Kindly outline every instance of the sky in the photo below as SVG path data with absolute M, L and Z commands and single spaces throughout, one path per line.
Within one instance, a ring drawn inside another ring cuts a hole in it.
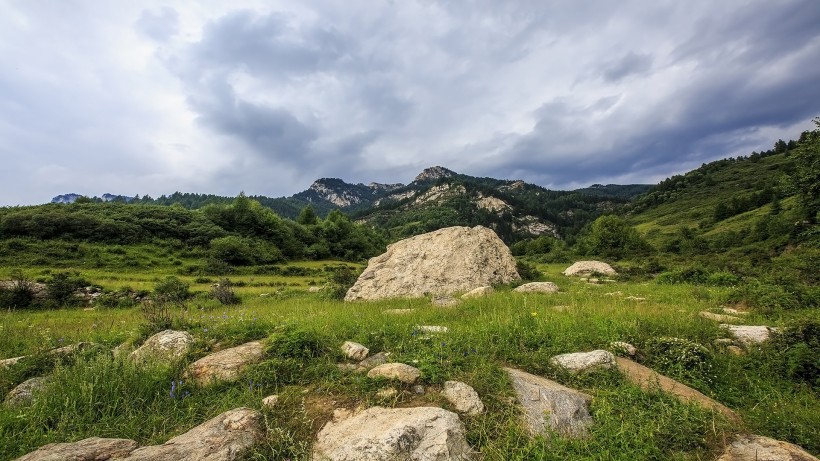
M 306 189 L 317 177 L 337 177 L 349 182 L 408 183 L 425 167 L 439 165 L 470 175 L 522 180 L 555 189 L 572 189 L 596 183 L 654 183 L 716 159 L 770 149 L 777 139 L 796 139 L 820 113 L 820 3 L 816 0 L 714 0 L 453 1 L 373 0 L 317 1 L 0 0 L 0 206 L 44 203 L 62 193 L 160 196 L 178 191 L 236 196 L 242 190 L 248 195 L 287 196 Z

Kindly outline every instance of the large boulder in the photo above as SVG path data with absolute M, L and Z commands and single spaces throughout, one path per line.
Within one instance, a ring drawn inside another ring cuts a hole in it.
M 420 377 L 421 373 L 417 368 L 401 363 L 386 363 L 374 367 L 368 372 L 367 376 L 370 378 L 380 378 L 395 379 L 408 384 L 412 384 Z
M 546 435 L 548 428 L 565 437 L 576 438 L 585 436 L 589 427 L 592 423 L 592 418 L 589 413 L 588 406 L 592 399 L 590 395 L 568 388 L 548 379 L 511 368 L 504 368 L 510 377 L 519 402 L 523 409 L 522 421 L 524 426 L 531 435 Z
M 326 424 L 318 434 L 314 449 L 313 459 L 335 461 L 384 461 L 403 460 L 460 461 L 470 459 L 472 451 L 466 441 L 464 426 L 456 414 L 442 409 L 433 407 L 395 408 L 372 407 L 358 414 L 337 422 L 333 421 Z
M 265 354 L 265 349 L 261 342 L 250 342 L 241 345 L 211 354 L 198 360 L 190 365 L 185 373 L 187 377 L 200 385 L 207 385 L 214 381 L 236 381 L 249 364 L 261 361 Z
M 562 273 L 566 276 L 587 276 L 595 274 L 601 274 L 609 276 L 617 275 L 617 273 L 609 264 L 598 261 L 578 261 L 573 264 Z
M 780 441 L 766 437 L 755 435 L 739 435 L 727 446 L 723 454 L 717 461 L 818 461 L 818 459 L 798 446 L 787 442 Z
M 93 437 L 70 443 L 54 443 L 46 445 L 16 460 L 18 461 L 100 461 L 112 459 L 127 461 L 146 461 L 153 460 L 176 461 L 233 461 L 254 444 L 262 440 L 264 433 L 261 413 L 247 408 L 239 408 L 224 413 L 160 445 L 137 448 L 137 442 L 126 439 L 109 439 Z
M 516 263 L 510 251 L 492 230 L 481 226 L 471 227 L 451 227 L 405 239 L 388 246 L 387 252 L 370 260 L 367 267 L 345 297 L 345 301 L 368 300 L 401 297 L 422 297 L 428 294 L 443 295 L 469 291 L 479 286 L 507 283 L 521 279 L 516 270 Z
M 33 377 L 19 384 L 8 393 L 5 400 L 5 404 L 11 406 L 16 406 L 30 404 L 34 399 L 37 393 L 43 389 L 48 382 L 48 377 Z
M 559 291 L 559 289 L 557 285 L 551 282 L 531 282 L 522 285 L 514 289 L 513 291 L 519 293 L 555 293 Z
M 550 360 L 552 364 L 576 373 L 596 369 L 607 369 L 615 367 L 615 357 L 611 352 L 603 350 L 595 350 L 590 352 L 584 352 L 568 353 L 555 356 Z
M 458 412 L 466 414 L 470 416 L 475 416 L 484 412 L 484 406 L 477 393 L 472 387 L 465 383 L 457 381 L 446 381 L 442 390 L 442 394 L 453 406 Z
M 721 327 L 728 330 L 742 343 L 747 346 L 751 346 L 760 344 L 768 340 L 773 329 L 767 326 L 736 325 L 720 324 Z
M 141 346 L 130 354 L 130 359 L 140 364 L 148 362 L 159 362 L 168 364 L 172 364 L 185 356 L 193 345 L 194 339 L 190 333 L 183 331 L 177 331 L 168 329 L 149 337 Z

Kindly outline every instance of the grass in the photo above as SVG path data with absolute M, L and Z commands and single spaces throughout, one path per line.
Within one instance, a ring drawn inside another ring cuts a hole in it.
M 489 411 L 479 417 L 463 417 L 469 442 L 483 459 L 686 460 L 713 459 L 727 437 L 745 430 L 797 443 L 811 452 L 820 453 L 820 399 L 816 390 L 773 373 L 771 351 L 753 348 L 746 356 L 734 357 L 712 343 L 725 335 L 715 323 L 696 316 L 699 311 L 719 308 L 732 288 L 658 284 L 645 281 L 592 285 L 560 275 L 565 265 L 540 265 L 546 279 L 558 283 L 561 293 L 521 295 L 502 289 L 490 297 L 468 300 L 454 308 L 436 308 L 423 298 L 349 304 L 329 299 L 323 292 L 309 293 L 307 282 L 323 282 L 320 277 L 241 274 L 230 279 L 245 282 L 235 288 L 243 303 L 224 307 L 201 295 L 173 313 L 174 326 L 191 332 L 198 340 L 194 351 L 177 367 L 141 370 L 107 352 L 117 344 L 140 342 L 146 336 L 139 308 L 2 312 L 0 316 L 0 358 L 36 354 L 10 369 L 0 380 L 0 391 L 6 392 L 14 385 L 31 376 L 50 372 L 53 380 L 32 407 L 0 409 L 0 459 L 13 459 L 49 442 L 70 441 L 92 436 L 133 438 L 141 444 L 158 444 L 228 409 L 244 406 L 260 409 L 263 396 L 279 393 L 280 405 L 274 410 L 264 410 L 268 438 L 247 455 L 248 459 L 307 459 L 314 434 L 331 416 L 334 407 L 437 405 L 451 409 L 436 391 L 449 379 L 463 380 L 475 388 Z M 560 353 L 606 348 L 611 341 L 629 341 L 640 348 L 658 335 L 680 337 L 702 344 L 710 350 L 714 379 L 685 382 L 741 413 L 745 426 L 734 425 L 699 407 L 683 404 L 665 394 L 643 392 L 612 370 L 573 376 L 550 366 L 549 358 Z M 518 423 L 512 388 L 502 366 L 513 366 L 551 378 L 594 396 L 591 412 L 595 421 L 588 439 L 528 438 Z M 261 338 L 270 346 L 266 360 L 251 367 L 239 382 L 200 389 L 186 384 L 187 398 L 169 396 L 171 381 L 180 379 L 184 365 L 215 349 Z M 419 367 L 426 393 L 418 396 L 410 386 L 398 386 L 399 395 L 384 401 L 375 392 L 390 383 L 340 371 L 335 364 L 344 360 L 338 348 L 345 339 L 360 342 L 375 352 L 390 351 L 393 359 Z M 82 276 L 107 289 L 129 286 L 148 289 L 171 272 L 149 268 L 123 273 L 83 269 Z M 47 348 L 87 340 L 102 345 L 71 359 L 45 359 Z M 783 316 L 752 313 L 749 322 L 775 325 L 814 313 L 792 310 Z M 448 326 L 449 333 L 425 335 L 416 328 L 419 324 Z M 383 314 L 383 310 L 413 308 L 408 315 Z M 311 262 L 299 266 L 321 270 L 328 262 Z M 193 290 L 205 291 L 210 282 L 194 283 Z M 26 269 L 32 276 L 44 269 L 30 266 Z

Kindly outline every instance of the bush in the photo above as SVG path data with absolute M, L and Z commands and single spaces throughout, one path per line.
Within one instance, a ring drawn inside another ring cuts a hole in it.
M 701 284 L 705 284 L 709 277 L 708 271 L 700 267 L 692 267 L 674 271 L 669 271 L 661 273 L 657 278 L 657 283 L 664 284 L 678 284 L 682 283 Z
M 315 330 L 308 330 L 292 327 L 286 327 L 281 332 L 274 334 L 269 344 L 268 353 L 279 358 L 304 359 L 310 359 L 319 357 L 325 354 L 329 349 L 325 344 L 324 339 Z
M 35 298 L 35 294 L 33 282 L 22 273 L 22 272 L 16 271 L 12 273 L 11 281 L 4 285 L 0 285 L 0 307 L 8 309 L 22 308 L 26 308 L 31 306 Z
M 667 337 L 658 337 L 647 340 L 642 349 L 646 356 L 646 364 L 660 373 L 697 385 L 709 385 L 714 381 L 713 360 L 711 352 L 700 344 L 683 338 Z
M 224 305 L 232 305 L 239 304 L 241 301 L 240 297 L 236 295 L 233 289 L 233 283 L 226 278 L 222 278 L 219 282 L 212 287 L 210 295 Z
M 729 295 L 728 300 L 731 302 L 743 303 L 762 312 L 768 314 L 780 311 L 796 309 L 800 307 L 800 302 L 799 293 L 793 289 L 787 289 L 787 286 L 767 283 L 756 280 L 752 280 L 735 289 Z
M 331 269 L 331 274 L 329 280 L 329 287 L 327 291 L 331 299 L 344 299 L 347 292 L 355 283 L 358 277 L 358 274 L 348 266 L 338 266 Z
M 173 276 L 169 276 L 163 281 L 157 284 L 154 289 L 154 299 L 172 303 L 183 303 L 192 297 L 192 294 L 189 290 L 189 284 Z
M 83 279 L 78 273 L 62 272 L 54 275 L 46 283 L 49 300 L 55 304 L 55 307 L 71 306 L 79 304 L 80 299 L 74 295 L 76 291 L 81 288 L 90 284 L 87 280 Z
M 516 260 L 516 269 L 518 273 L 523 281 L 537 281 L 542 279 L 542 273 L 534 266 L 525 262 L 520 260 Z
M 807 320 L 794 322 L 773 333 L 768 346 L 769 351 L 778 358 L 781 371 L 791 379 L 798 382 L 804 382 L 812 386 L 816 389 L 820 389 L 820 320 Z

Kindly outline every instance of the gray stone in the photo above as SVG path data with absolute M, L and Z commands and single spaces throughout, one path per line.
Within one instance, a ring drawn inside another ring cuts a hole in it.
M 446 381 L 442 390 L 442 394 L 453 406 L 459 413 L 463 413 L 471 416 L 475 416 L 484 412 L 484 406 L 477 393 L 473 388 L 465 383 L 457 381 Z
M 177 331 L 168 329 L 156 334 L 150 337 L 137 349 L 130 354 L 129 358 L 137 363 L 160 362 L 172 364 L 183 358 L 190 350 L 194 342 L 193 336 L 187 332 L 183 331 Z
M 190 365 L 186 371 L 187 377 L 200 385 L 206 385 L 216 381 L 236 381 L 249 364 L 260 361 L 265 356 L 265 349 L 261 342 L 250 342 L 245 344 L 214 353 L 200 359 Z
M 637 348 L 633 345 L 629 343 L 621 341 L 614 341 L 609 344 L 610 349 L 617 352 L 617 353 L 621 353 L 630 356 L 635 356 L 637 352 Z
M 511 378 L 514 390 L 523 409 L 523 425 L 531 435 L 546 435 L 548 428 L 565 437 L 578 438 L 586 435 L 589 427 L 592 423 L 592 418 L 589 413 L 588 406 L 593 397 L 581 392 L 568 388 L 548 379 L 511 368 L 504 368 Z
M 32 403 L 37 393 L 43 389 L 48 382 L 48 378 L 44 377 L 33 377 L 19 384 L 8 393 L 5 400 L 5 405 L 14 406 L 26 405 Z
M 445 326 L 425 325 L 417 325 L 416 328 L 418 331 L 426 333 L 432 333 L 436 334 L 441 333 L 446 333 L 450 330 Z
M 594 274 L 601 274 L 609 276 L 617 275 L 617 272 L 608 264 L 598 261 L 578 261 L 573 264 L 562 273 L 566 276 L 588 276 Z
M 765 326 L 735 325 L 731 325 L 721 324 L 721 327 L 727 329 L 733 335 L 743 344 L 747 346 L 759 344 L 766 341 L 769 338 L 772 328 Z
M 366 358 L 369 352 L 369 349 L 361 344 L 355 342 L 349 341 L 345 341 L 341 347 L 342 352 L 350 359 L 360 361 Z
M 449 295 L 445 295 L 439 296 L 433 298 L 431 302 L 432 305 L 438 307 L 454 307 L 460 304 L 459 300 Z
M 466 441 L 464 426 L 456 414 L 439 408 L 428 407 L 400 408 L 389 409 L 380 407 L 372 407 L 346 419 L 328 422 L 318 434 L 314 448 L 313 459 L 335 461 L 395 461 L 400 460 L 411 461 L 465 461 L 472 458 L 472 451 Z
M 377 378 L 379 377 L 391 379 L 395 379 L 408 384 L 412 384 L 420 377 L 421 373 L 417 368 L 401 363 L 387 363 L 375 367 L 368 372 L 367 376 L 370 378 Z
M 766 437 L 755 435 L 738 435 L 734 439 L 725 449 L 724 454 L 716 461 L 818 461 L 818 459 L 798 446 L 787 442 L 780 441 Z
M 16 461 L 103 461 L 111 459 L 121 459 L 137 448 L 137 442 L 133 440 L 91 437 L 76 442 L 66 443 L 53 443 L 45 445 L 36 450 L 17 459 Z
M 730 322 L 741 321 L 742 319 L 738 317 L 730 315 L 724 314 L 719 314 L 706 311 L 701 311 L 698 315 L 702 318 L 719 322 Z
M 19 362 L 22 359 L 26 357 L 27 356 L 18 356 L 20 357 L 16 357 L 4 359 L 0 360 L 0 369 L 7 368 L 12 366 Z
M 559 289 L 557 285 L 551 282 L 532 282 L 530 283 L 524 284 L 518 287 L 513 290 L 514 292 L 523 293 L 555 293 L 559 291 Z
M 279 396 L 274 394 L 275 395 L 270 395 L 266 397 L 262 400 L 262 403 L 263 407 L 271 408 L 275 407 L 279 400 Z
M 463 299 L 467 299 L 483 297 L 487 296 L 494 293 L 494 289 L 490 286 L 481 286 L 476 288 L 472 289 L 465 293 L 460 297 Z
M 380 352 L 361 361 L 357 366 L 358 370 L 363 371 L 367 371 L 377 366 L 387 363 L 389 359 L 390 353 L 386 352 Z
M 586 371 L 597 368 L 609 369 L 615 366 L 615 358 L 613 354 L 604 350 L 597 350 L 589 352 L 581 352 L 562 354 L 554 357 L 549 361 L 554 365 L 564 368 L 573 372 L 579 372 Z

